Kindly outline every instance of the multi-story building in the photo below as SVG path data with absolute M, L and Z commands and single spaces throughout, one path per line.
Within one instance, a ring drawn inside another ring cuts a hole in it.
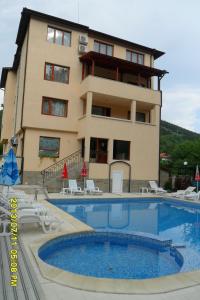
M 2 70 L 0 86 L 5 89 L 4 98 L 4 105 L 1 140 L 4 146 L 4 152 L 7 152 L 11 140 L 14 145 L 18 156 L 23 158 L 22 171 L 23 183 L 42 183 L 41 170 L 45 180 L 49 177 L 59 176 L 64 162 L 68 164 L 70 176 L 75 176 L 72 169 L 78 166 L 79 171 L 82 159 L 87 162 L 89 177 L 96 180 L 97 184 L 105 190 L 111 189 L 116 192 L 122 190 L 127 191 L 145 184 L 150 180 L 159 180 L 159 144 L 160 114 L 162 102 L 162 93 L 160 89 L 160 81 L 167 71 L 154 68 L 154 61 L 165 53 L 163 52 L 93 30 L 88 27 L 62 19 L 24 8 L 21 17 L 16 41 L 17 49 L 14 59 L 13 66 Z M 159 78 L 155 86 L 154 77 Z

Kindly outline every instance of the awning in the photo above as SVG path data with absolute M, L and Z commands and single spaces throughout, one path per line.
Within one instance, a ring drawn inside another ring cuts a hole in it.
M 83 63 L 92 64 L 93 60 L 95 64 L 102 67 L 114 69 L 118 68 L 119 72 L 124 72 L 138 74 L 147 78 L 153 76 L 163 77 L 164 75 L 168 73 L 166 70 L 162 70 L 154 68 L 131 62 L 126 60 L 111 56 L 92 51 L 90 51 L 80 57 L 80 61 Z

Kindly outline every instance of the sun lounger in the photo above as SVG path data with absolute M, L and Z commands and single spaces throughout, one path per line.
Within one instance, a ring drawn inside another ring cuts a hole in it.
M 158 193 L 165 193 L 168 192 L 161 187 L 158 187 L 157 183 L 154 181 L 149 181 L 150 189 L 151 192 Z
M 33 202 L 34 199 L 31 199 L 30 195 L 29 195 L 23 191 L 19 190 L 16 190 L 11 187 L 7 188 L 8 187 L 3 187 L 3 188 L 0 194 L 1 196 L 7 198 L 5 199 L 9 199 L 15 197 L 18 199 L 23 199 L 23 201 L 29 201 Z
M 184 196 L 184 200 L 185 199 L 191 200 L 198 201 L 200 200 L 200 190 L 198 193 L 193 192 L 193 193 L 187 194 Z
M 170 196 L 177 197 L 183 197 L 188 194 L 191 194 L 196 188 L 197 187 L 190 186 L 184 190 L 176 190 L 178 191 L 174 193 L 170 193 Z
M 43 205 L 39 203 L 24 203 L 19 202 L 18 204 L 17 202 L 17 209 L 19 210 L 23 210 L 28 209 L 30 211 L 34 211 L 39 215 L 47 215 L 49 212 L 49 210 Z M 3 199 L 1 197 L 0 200 L 0 205 L 6 209 L 7 210 L 9 210 L 11 208 L 9 203 Z
M 84 194 L 84 191 L 77 185 L 77 181 L 75 180 L 70 180 L 68 181 L 69 187 L 67 188 L 63 188 L 61 192 L 63 194 L 69 193 L 72 194 Z
M 43 230 L 44 233 L 48 233 L 52 232 L 57 231 L 59 230 L 62 223 L 59 219 L 51 215 L 41 215 L 34 209 L 24 209 L 18 211 L 17 216 L 18 223 L 23 225 L 24 224 L 31 224 L 35 223 L 41 226 Z M 10 217 L 11 213 L 11 212 L 4 208 L 0 206 L 0 211 L 2 214 L 0 217 L 2 222 L 2 215 L 4 219 L 3 221 L 5 221 L 5 217 Z
M 1 220 L 0 218 L 0 237 L 3 236 L 10 236 L 11 232 L 10 231 L 10 221 L 6 220 Z
M 43 209 L 44 207 L 43 205 L 37 202 L 34 203 L 29 201 L 20 201 L 18 198 L 17 201 L 17 208 L 20 209 Z M 4 197 L 0 197 L 0 205 L 1 205 L 7 209 L 11 208 L 10 207 L 9 201 L 7 201 Z
M 18 220 L 19 224 L 30 224 L 35 223 L 41 226 L 44 233 L 48 233 L 58 231 L 60 230 L 60 227 L 62 223 L 59 219 L 51 215 L 43 215 L 41 216 L 33 213 L 33 214 L 29 212 L 31 210 L 20 210 L 18 214 Z
M 90 194 L 101 194 L 104 192 L 100 190 L 99 187 L 95 187 L 94 181 L 92 180 L 86 180 L 86 186 L 85 191 Z

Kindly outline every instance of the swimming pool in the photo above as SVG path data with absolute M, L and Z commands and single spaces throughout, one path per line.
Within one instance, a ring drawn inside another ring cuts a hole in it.
M 91 276 L 99 278 L 128 279 L 146 279 L 179 273 L 183 264 L 183 257 L 176 248 L 171 247 L 171 241 L 156 240 L 151 237 L 132 234 L 128 234 L 105 232 L 83 232 L 85 233 L 71 234 L 56 238 L 43 245 L 39 250 L 39 256 L 42 260 L 51 265 L 66 271 L 86 276 Z
M 177 270 L 182 272 L 200 269 L 200 206 L 193 203 L 187 203 L 183 201 L 157 198 L 135 198 L 133 199 L 94 199 L 82 200 L 78 199 L 64 200 L 50 200 L 50 202 L 59 208 L 67 212 L 76 218 L 92 227 L 97 231 L 109 231 L 123 233 L 129 233 L 139 232 L 147 234 L 152 234 L 164 240 L 168 240 L 171 239 L 173 244 L 181 247 L 181 253 L 184 258 L 184 263 L 181 270 Z

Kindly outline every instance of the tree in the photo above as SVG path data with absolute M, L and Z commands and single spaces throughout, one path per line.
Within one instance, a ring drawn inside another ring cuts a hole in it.
M 200 166 L 200 139 L 197 139 L 193 141 L 187 141 L 183 143 L 176 145 L 174 149 L 171 154 L 172 162 L 172 173 L 177 174 L 177 170 L 183 169 L 184 165 L 184 162 L 187 161 L 188 165 L 188 170 L 195 170 L 196 165 L 199 164 Z

